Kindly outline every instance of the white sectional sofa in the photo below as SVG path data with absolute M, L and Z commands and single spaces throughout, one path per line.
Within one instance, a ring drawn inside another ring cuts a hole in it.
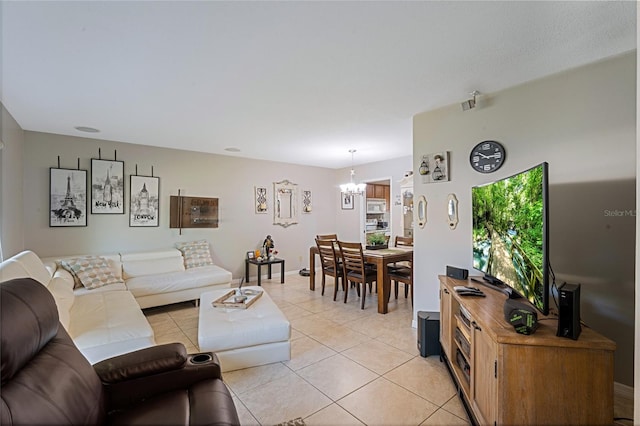
M 210 265 L 187 269 L 181 252 L 177 249 L 165 250 L 142 252 L 99 255 L 109 260 L 115 273 L 122 278 L 124 284 L 121 288 L 131 292 L 142 309 L 193 300 L 198 301 L 201 293 L 222 286 L 229 287 L 232 280 L 232 273 L 216 265 Z M 78 257 L 80 256 L 47 257 L 42 261 L 50 268 L 56 267 L 60 270 L 60 261 Z M 81 293 L 95 291 L 80 288 Z
M 140 253 L 99 255 L 107 260 L 109 268 L 117 278 L 119 282 L 91 289 L 79 287 L 72 274 L 61 266 L 61 261 L 78 257 L 72 256 L 40 259 L 33 251 L 25 251 L 16 255 L 0 264 L 0 283 L 15 278 L 30 277 L 40 282 L 52 293 L 57 305 L 61 322 L 80 350 L 92 364 L 113 356 L 150 346 L 155 345 L 153 331 L 141 309 L 189 300 L 199 300 L 200 294 L 215 288 L 230 287 L 231 273 L 213 264 L 185 270 L 181 251 L 175 249 Z

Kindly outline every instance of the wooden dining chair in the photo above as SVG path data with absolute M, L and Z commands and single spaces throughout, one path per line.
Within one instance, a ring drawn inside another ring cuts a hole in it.
M 413 238 L 411 237 L 396 236 L 395 239 L 395 247 L 408 246 L 413 246 Z
M 329 239 L 316 239 L 316 244 L 321 262 L 322 276 L 322 290 L 321 294 L 324 295 L 326 279 L 327 275 L 334 277 L 335 288 L 334 289 L 334 301 L 336 300 L 339 281 L 342 281 L 343 290 L 345 287 L 345 282 L 343 278 L 344 274 L 344 269 L 338 259 L 335 246 L 335 240 Z
M 407 277 L 405 276 L 412 275 L 412 266 L 407 262 L 401 262 L 390 265 L 388 271 L 390 275 L 395 272 L 397 275 Z M 413 247 L 413 238 L 411 237 L 395 236 L 395 247 Z M 399 282 L 403 282 L 405 285 L 405 299 L 408 295 L 409 286 L 413 284 L 407 284 L 406 279 L 404 280 L 393 280 L 394 286 L 394 290 L 395 298 L 398 299 L 398 292 Z
M 316 240 L 330 240 L 337 241 L 337 234 L 326 234 L 322 235 L 316 235 Z
M 348 282 L 356 285 L 358 294 L 361 295 L 361 309 L 364 309 L 366 293 L 366 284 L 372 285 L 376 281 L 377 275 L 376 270 L 365 265 L 362 244 L 359 242 L 346 242 L 338 241 L 339 249 L 344 269 L 344 277 Z M 348 295 L 349 285 L 345 285 L 345 292 L 344 303 L 346 303 Z
M 388 272 L 389 280 L 393 282 L 395 287 L 395 298 L 398 299 L 398 283 L 401 282 L 405 284 L 405 298 L 407 298 L 410 289 L 411 295 L 411 302 L 413 307 L 413 274 L 412 261 L 408 261 L 406 266 L 395 267 L 390 266 Z

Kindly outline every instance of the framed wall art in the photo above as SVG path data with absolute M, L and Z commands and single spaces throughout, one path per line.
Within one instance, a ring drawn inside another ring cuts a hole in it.
M 124 162 L 113 160 L 91 159 L 91 214 L 125 214 L 124 205 Z
M 422 183 L 430 183 L 447 182 L 450 180 L 448 156 L 447 150 L 442 152 L 429 154 L 422 156 L 418 169 L 418 173 L 422 176 Z
M 202 197 L 188 197 L 180 195 L 180 190 L 178 196 L 170 196 L 170 228 L 187 228 L 218 228 L 219 221 L 218 208 L 218 198 Z
M 148 176 L 130 175 L 130 214 L 129 227 L 159 227 L 159 177 Z
M 342 192 L 341 193 L 341 206 L 342 210 L 350 210 L 354 209 L 354 198 L 353 194 Z
M 303 206 L 302 209 L 302 213 L 307 214 L 312 212 L 311 190 L 303 190 L 302 193 L 302 202 Z
M 50 168 L 50 189 L 49 227 L 64 227 L 87 226 L 87 171 L 76 169 Z
M 267 187 L 254 187 L 255 213 L 258 214 L 264 214 L 268 213 L 267 196 Z
M 297 223 L 298 193 L 297 184 L 291 182 L 287 180 L 284 180 L 279 182 L 274 182 L 274 225 L 280 225 L 286 228 L 287 227 Z

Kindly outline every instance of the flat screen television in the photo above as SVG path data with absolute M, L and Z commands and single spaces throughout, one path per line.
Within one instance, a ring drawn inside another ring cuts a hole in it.
M 519 173 L 481 186 L 472 187 L 473 245 L 473 268 L 485 273 L 484 280 L 509 294 L 511 298 L 523 297 L 545 315 L 549 313 L 548 234 L 548 165 L 546 162 Z

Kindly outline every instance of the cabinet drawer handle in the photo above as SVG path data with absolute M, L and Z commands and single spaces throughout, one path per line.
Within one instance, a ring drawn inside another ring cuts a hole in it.
M 445 294 L 450 294 L 448 290 L 448 289 L 445 288 L 444 290 Z
M 474 328 L 479 331 L 481 331 L 483 330 L 479 327 L 475 321 L 474 321 L 471 323 Z

